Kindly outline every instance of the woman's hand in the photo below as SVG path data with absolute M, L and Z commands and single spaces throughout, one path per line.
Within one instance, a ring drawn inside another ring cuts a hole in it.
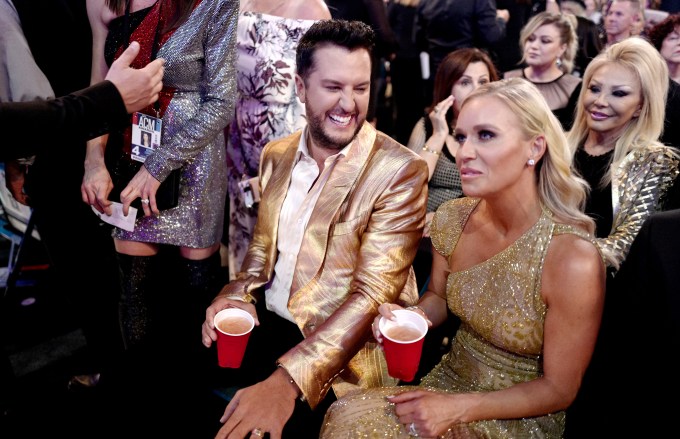
M 447 121 L 446 116 L 447 112 L 453 105 L 454 101 L 454 97 L 451 95 L 445 99 L 438 103 L 430 113 L 429 117 L 433 127 L 433 134 L 441 134 L 448 135 L 450 130 L 449 122 Z
M 112 214 L 111 206 L 112 202 L 107 199 L 113 187 L 113 183 L 106 166 L 102 163 L 85 167 L 83 181 L 81 185 L 81 195 L 84 202 L 92 206 L 101 213 Z
M 435 438 L 445 434 L 452 424 L 463 422 L 464 414 L 469 406 L 474 403 L 473 396 L 465 394 L 449 394 L 427 390 L 416 390 L 402 393 L 386 398 L 395 405 L 395 411 L 400 423 L 404 424 L 407 431 L 413 428 L 420 438 Z
M 403 307 L 393 303 L 383 303 L 378 307 L 379 314 L 374 320 L 371 328 L 373 333 L 374 337 L 378 343 L 382 344 L 383 340 L 379 328 L 379 322 L 382 317 L 391 320 L 395 320 L 395 317 L 392 312 L 396 310 L 403 309 Z
M 143 208 L 145 216 L 150 216 L 152 213 L 157 215 L 160 213 L 157 207 L 155 195 L 161 183 L 149 173 L 145 167 L 142 165 L 137 173 L 123 190 L 120 196 L 121 202 L 123 205 L 123 214 L 127 216 L 130 204 L 137 198 L 141 198 Z
M 430 236 L 430 228 L 433 217 L 435 212 L 427 212 L 426 215 L 425 222 L 425 226 L 423 232 L 423 237 L 429 238 Z

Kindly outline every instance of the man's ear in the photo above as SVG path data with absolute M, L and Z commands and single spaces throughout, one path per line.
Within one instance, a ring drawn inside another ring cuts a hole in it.
M 295 75 L 295 80 L 296 92 L 298 97 L 302 103 L 305 103 L 306 99 L 306 90 L 304 82 L 300 75 L 296 74 Z

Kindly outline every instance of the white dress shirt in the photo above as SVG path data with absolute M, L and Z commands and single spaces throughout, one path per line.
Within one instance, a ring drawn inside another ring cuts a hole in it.
M 277 245 L 278 255 L 274 270 L 274 276 L 269 287 L 265 291 L 266 305 L 267 309 L 290 321 L 295 322 L 287 307 L 296 262 L 306 227 L 319 196 L 338 160 L 345 157 L 351 143 L 336 154 L 325 159 L 323 172 L 319 176 L 319 169 L 315 161 L 309 154 L 307 139 L 308 131 L 305 127 L 297 151 L 296 161 L 292 173 L 291 181 L 282 207 L 279 221 Z

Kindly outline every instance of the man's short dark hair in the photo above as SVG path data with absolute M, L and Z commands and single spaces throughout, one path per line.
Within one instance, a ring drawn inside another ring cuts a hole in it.
M 297 73 L 304 79 L 313 68 L 313 56 L 317 48 L 327 45 L 336 45 L 346 48 L 351 51 L 362 48 L 367 50 L 371 59 L 375 43 L 375 33 L 369 25 L 360 21 L 352 21 L 336 19 L 329 20 L 321 20 L 313 24 L 302 37 L 298 44 L 296 56 L 296 63 Z

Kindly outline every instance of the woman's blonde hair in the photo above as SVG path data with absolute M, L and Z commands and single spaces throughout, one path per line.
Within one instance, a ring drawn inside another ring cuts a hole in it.
M 616 64 L 622 66 L 632 72 L 639 82 L 641 91 L 641 113 L 629 121 L 615 144 L 614 151 L 609 170 L 604 176 L 601 185 L 606 186 L 611 180 L 613 171 L 630 152 L 639 149 L 663 147 L 658 140 L 663 130 L 665 117 L 665 106 L 669 81 L 668 67 L 664 59 L 652 45 L 641 37 L 630 37 L 608 47 L 594 58 L 587 67 L 583 79 L 583 86 L 579 95 L 573 127 L 567 134 L 572 156 L 586 139 L 589 132 L 587 121 L 588 114 L 583 104 L 584 97 L 595 72 L 603 66 L 609 64 Z
M 483 85 L 469 95 L 462 104 L 462 108 L 475 99 L 481 97 L 494 97 L 506 104 L 519 120 L 523 133 L 529 137 L 544 135 L 546 143 L 546 149 L 542 158 L 536 163 L 535 168 L 540 202 L 554 214 L 555 218 L 562 222 L 576 226 L 591 234 L 594 233 L 595 225 L 593 220 L 583 212 L 588 191 L 588 183 L 572 172 L 572 154 L 561 125 L 548 106 L 543 96 L 534 84 L 521 78 L 509 78 Z
M 544 11 L 534 15 L 526 24 L 522 29 L 520 35 L 520 49 L 523 54 L 521 62 L 525 62 L 525 45 L 531 35 L 539 28 L 545 25 L 554 25 L 558 30 L 560 37 L 561 44 L 565 44 L 566 48 L 560 59 L 561 62 L 558 67 L 565 73 L 571 73 L 574 66 L 574 61 L 578 48 L 578 38 L 575 30 L 576 26 L 576 19 L 572 14 L 552 13 Z

